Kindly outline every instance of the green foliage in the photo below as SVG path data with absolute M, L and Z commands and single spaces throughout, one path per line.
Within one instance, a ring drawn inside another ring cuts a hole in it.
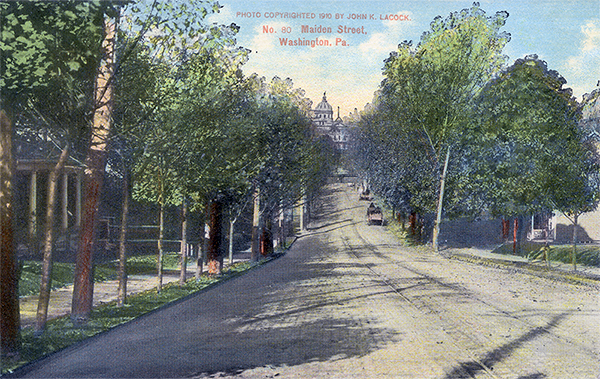
M 41 262 L 33 261 L 27 261 L 23 263 L 21 270 L 21 276 L 19 282 L 19 296 L 28 296 L 38 294 L 40 289 Z M 73 265 L 71 264 L 59 263 L 57 262 L 53 264 L 52 279 L 52 289 L 63 287 L 73 283 Z
M 252 182 L 258 183 L 272 201 L 269 206 L 273 207 L 283 200 L 289 205 L 300 199 L 302 191 L 319 176 L 315 160 L 323 162 L 319 150 L 324 145 L 311 143 L 309 116 L 310 102 L 299 89 L 294 89 L 291 80 L 273 79 L 268 85 L 264 79 L 254 76 L 243 78 L 239 69 L 248 56 L 246 50 L 229 48 L 206 48 L 182 56 L 175 68 L 165 62 L 150 61 L 150 49 L 133 50 L 131 64 L 123 65 L 122 72 L 132 74 L 119 85 L 118 112 L 122 112 L 122 131 L 134 147 L 135 154 L 133 195 L 137 199 L 178 205 L 185 197 L 193 198 L 198 206 L 217 196 L 225 196 L 230 205 L 243 204 L 249 196 Z M 155 74 L 144 76 L 146 67 Z
M 421 139 L 429 146 L 431 157 L 438 165 L 441 152 L 445 150 L 445 146 L 460 142 L 460 138 L 468 122 L 473 100 L 475 96 L 501 67 L 505 59 L 500 53 L 509 39 L 509 35 L 500 31 L 508 16 L 507 12 L 497 12 L 493 17 L 486 17 L 484 12 L 475 3 L 472 8 L 453 13 L 445 19 L 438 17 L 432 22 L 430 31 L 424 33 L 419 44 L 414 49 L 409 41 L 401 43 L 396 52 L 392 53 L 385 63 L 384 70 L 385 79 L 382 85 L 380 96 L 387 102 L 394 105 L 390 109 L 391 114 L 402 118 L 401 127 L 411 132 L 421 134 Z
M 294 89 L 291 80 L 275 78 L 269 83 L 255 75 L 244 78 L 240 69 L 249 56 L 247 50 L 235 46 L 236 25 L 207 25 L 200 22 L 206 15 L 219 9 L 210 2 L 191 3 L 179 1 L 172 4 L 143 2 L 127 8 L 124 12 L 123 46 L 118 49 L 130 58 L 122 63 L 116 93 L 116 120 L 121 134 L 130 146 L 133 175 L 133 195 L 135 199 L 165 204 L 179 205 L 186 198 L 193 199 L 192 208 L 203 209 L 206 202 L 218 196 L 224 197 L 231 208 L 247 203 L 253 183 L 259 183 L 273 206 L 283 200 L 291 205 L 317 180 L 322 182 L 323 172 L 314 163 L 324 161 L 320 152 L 323 145 L 311 143 L 309 114 L 311 103 L 300 89 Z M 142 23 L 140 14 L 151 15 Z
M 2 107 L 13 104 L 18 98 L 34 88 L 46 86 L 49 80 L 64 75 L 69 75 L 83 68 L 97 65 L 102 18 L 107 5 L 97 1 L 69 1 L 55 2 L 34 1 L 26 2 L 0 2 L 0 16 L 3 21 L 1 26 L 2 30 L 0 42 L 0 70 L 2 74 L 0 81 Z
M 485 195 L 493 214 L 507 216 L 524 215 L 546 210 L 558 209 L 570 213 L 594 209 L 598 192 L 596 175 L 598 171 L 592 147 L 583 144 L 583 135 L 578 125 L 580 116 L 577 105 L 571 95 L 571 90 L 562 88 L 566 81 L 555 71 L 547 69 L 546 64 L 533 55 L 518 60 L 489 85 L 481 95 L 479 125 L 474 129 L 480 157 L 473 173 L 485 188 Z
M 233 48 L 234 41 L 231 37 L 238 30 L 234 25 L 195 29 L 191 25 L 186 27 L 186 41 L 196 41 L 193 45 L 179 45 L 178 55 L 174 55 L 173 49 L 162 50 L 157 44 L 159 40 L 167 44 L 184 42 L 177 39 L 167 40 L 168 33 L 150 37 L 142 43 L 136 40 L 129 42 L 132 46 L 124 45 L 122 49 L 129 52 L 130 59 L 121 66 L 122 81 L 118 82 L 116 111 L 119 131 L 128 142 L 132 152 L 133 168 L 133 196 L 137 199 L 158 203 L 179 205 L 185 197 L 192 197 L 201 202 L 212 194 L 222 191 L 227 191 L 237 186 L 240 167 L 245 162 L 237 153 L 235 140 L 242 140 L 236 130 L 238 116 L 236 111 L 240 104 L 239 96 L 240 66 L 246 60 L 246 50 Z M 178 24 L 187 24 L 179 19 Z M 159 25 L 170 25 L 166 22 Z
M 508 34 L 500 31 L 509 15 L 505 12 L 498 12 L 493 16 L 487 18 L 476 2 L 471 8 L 452 13 L 446 18 L 437 17 L 431 24 L 431 29 L 424 33 L 419 44 L 415 47 L 407 41 L 401 43 L 385 62 L 384 69 L 385 78 L 375 99 L 373 108 L 364 115 L 359 125 L 361 131 L 359 152 L 366 175 L 376 191 L 383 193 L 387 200 L 402 210 L 427 213 L 435 210 L 438 202 L 443 201 L 448 214 L 469 212 L 465 204 L 477 207 L 465 191 L 469 184 L 464 182 L 468 177 L 463 175 L 462 166 L 466 161 L 462 159 L 469 137 L 469 127 L 475 98 L 493 75 L 498 72 L 505 59 L 501 53 L 509 38 Z M 443 199 L 437 198 L 446 152 L 450 147 L 451 151 L 448 177 L 446 181 L 446 191 L 450 193 Z
M 25 261 L 22 267 L 19 283 L 19 296 L 29 296 L 38 294 L 40 288 L 41 262 L 33 261 Z M 74 273 L 74 265 L 72 264 L 55 262 L 53 265 L 51 287 L 53 289 L 64 287 L 73 283 Z M 116 278 L 115 270 L 102 265 L 97 265 L 94 271 L 94 281 L 99 282 Z
M 156 254 L 152 254 L 150 255 L 132 256 L 127 259 L 127 273 L 133 275 L 155 273 L 158 259 Z M 172 252 L 163 254 L 163 268 L 166 270 L 175 270 L 179 269 L 180 259 L 180 254 L 175 252 Z
M 315 166 L 316 162 L 326 162 L 324 146 L 320 144 L 315 144 L 310 134 L 311 121 L 309 117 L 310 103 L 304 96 L 304 91 L 293 88 L 291 79 L 282 80 L 276 76 L 268 84 L 264 82 L 264 78 L 249 78 L 257 82 L 252 84 L 259 90 L 255 93 L 254 111 L 251 120 L 253 127 L 250 131 L 253 166 L 252 180 L 258 185 L 265 200 L 262 204 L 266 211 L 273 211 L 282 204 L 289 206 L 295 203 L 304 195 L 315 179 L 314 168 L 320 168 L 322 173 L 328 171 L 326 166 Z

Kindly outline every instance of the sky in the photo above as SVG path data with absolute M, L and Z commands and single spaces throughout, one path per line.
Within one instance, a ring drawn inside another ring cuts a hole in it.
M 249 60 L 242 69 L 246 75 L 256 73 L 269 79 L 275 76 L 292 79 L 295 87 L 304 89 L 315 107 L 321 100 L 324 93 L 336 112 L 339 106 L 341 118 L 356 109 L 361 110 L 369 103 L 383 78 L 382 69 L 384 61 L 401 41 L 411 40 L 415 46 L 436 16 L 446 17 L 452 12 L 472 7 L 473 1 L 440 0 L 398 1 L 316 0 L 218 0 L 222 8 L 219 14 L 211 16 L 209 21 L 221 24 L 234 23 L 240 27 L 237 44 L 251 51 Z M 506 11 L 510 14 L 502 30 L 511 34 L 511 40 L 504 50 L 509 64 L 532 53 L 547 62 L 548 68 L 558 71 L 567 81 L 566 87 L 570 87 L 578 100 L 595 89 L 600 80 L 600 0 L 488 0 L 480 0 L 480 5 L 489 17 L 500 11 Z M 287 37 L 288 43 L 300 41 L 304 46 L 290 46 L 284 42 Z

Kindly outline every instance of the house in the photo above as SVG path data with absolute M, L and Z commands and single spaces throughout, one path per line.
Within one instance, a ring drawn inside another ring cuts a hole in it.
M 568 217 L 558 212 L 539 214 L 532 216 L 530 230 L 528 234 L 528 239 L 535 241 L 545 240 L 547 238 L 551 241 L 559 243 L 571 242 L 573 237 L 573 223 Z M 595 90 L 590 94 L 584 94 L 584 100 L 585 106 L 582 113 L 582 119 L 580 123 L 581 128 L 589 132 L 591 138 L 595 138 L 597 151 L 600 151 L 597 141 L 600 141 L 600 88 Z M 600 242 L 600 209 L 581 215 L 578 220 L 577 235 L 578 242 L 585 243 Z

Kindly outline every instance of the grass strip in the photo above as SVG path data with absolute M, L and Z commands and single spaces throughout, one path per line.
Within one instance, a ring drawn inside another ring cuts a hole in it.
M 600 246 L 581 244 L 577 246 L 577 264 L 593 267 L 600 267 Z M 568 264 L 572 264 L 572 254 L 573 250 L 572 245 L 558 245 L 550 244 L 546 250 L 547 256 L 549 261 L 560 262 Z M 521 242 L 521 255 L 531 260 L 543 260 L 544 249 L 545 244 L 541 243 L 536 243 L 528 241 Z M 506 243 L 493 250 L 492 253 L 507 255 L 513 255 L 513 247 L 512 243 Z
M 24 261 L 21 267 L 21 273 L 19 283 L 19 297 L 39 295 L 42 262 L 38 261 Z M 154 254 L 150 255 L 132 256 L 127 259 L 127 269 L 128 275 L 136 275 L 151 274 L 156 272 L 157 260 L 157 255 Z M 74 275 L 74 264 L 70 263 L 53 262 L 51 288 L 56 289 L 64 287 L 73 283 Z M 94 282 L 100 282 L 108 280 L 113 280 L 117 278 L 117 272 L 118 260 L 96 264 L 94 267 Z M 166 253 L 163 258 L 163 270 L 175 270 L 179 268 L 180 255 L 177 253 Z

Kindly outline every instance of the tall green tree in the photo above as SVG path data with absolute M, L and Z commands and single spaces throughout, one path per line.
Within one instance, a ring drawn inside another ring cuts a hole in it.
M 95 106 L 92 118 L 90 144 L 85 158 L 84 189 L 83 212 L 79 238 L 77 248 L 71 317 L 73 323 L 80 324 L 87 322 L 93 301 L 92 254 L 95 228 L 104 173 L 108 140 L 112 126 L 112 117 L 115 65 L 115 47 L 117 10 L 109 7 L 103 21 L 104 34 L 100 53 L 101 59 L 96 77 L 94 98 Z
M 433 169 L 437 183 L 435 187 L 437 194 L 437 213 L 433 231 L 433 247 L 437 250 L 439 232 L 444 202 L 444 193 L 451 155 L 456 146 L 460 146 L 461 140 L 469 121 L 474 98 L 501 67 L 505 60 L 502 51 L 511 36 L 500 30 L 504 25 L 508 16 L 508 12 L 499 12 L 488 18 L 477 2 L 471 8 L 451 13 L 447 18 L 437 17 L 431 24 L 431 29 L 423 34 L 419 43 L 414 49 L 409 42 L 401 43 L 398 48 L 386 61 L 384 68 L 385 77 L 381 90 L 381 96 L 386 97 L 385 101 L 394 104 L 395 117 L 404 120 L 400 126 L 408 133 L 416 133 L 426 146 L 430 164 Z
M 534 55 L 517 60 L 486 87 L 480 97 L 478 124 L 472 134 L 478 136 L 475 140 L 476 150 L 480 157 L 472 167 L 471 175 L 479 179 L 479 183 L 485 190 L 486 202 L 492 213 L 498 216 L 522 218 L 539 212 L 562 211 L 570 217 L 576 234 L 577 220 L 580 214 L 595 208 L 598 194 L 594 148 L 588 143 L 584 143 L 586 134 L 579 124 L 580 116 L 579 107 L 569 88 L 564 88 L 566 81 L 558 72 L 548 69 L 547 64 Z
M 51 81 L 65 78 L 95 64 L 97 59 L 97 50 L 94 36 L 98 35 L 101 6 L 99 2 L 81 2 L 75 1 L 53 2 L 4 2 L 0 3 L 1 32 L 0 36 L 0 112 L 5 126 L 3 140 L 3 158 L 1 164 L 3 168 L 3 186 L 0 196 L 1 200 L 8 200 L 12 197 L 10 179 L 13 175 L 11 165 L 12 125 L 16 115 L 24 111 L 25 106 L 33 98 L 35 103 L 35 91 L 47 87 Z M 1 234 L 7 239 L 1 249 L 2 261 L 2 285 L 0 304 L 2 311 L 2 354 L 15 354 L 18 349 L 18 302 L 16 292 L 16 282 L 14 252 L 14 246 L 12 242 L 13 227 L 9 216 L 3 217 Z
M 247 138 L 241 135 L 243 122 L 240 109 L 243 105 L 243 99 L 239 94 L 241 77 L 240 66 L 246 60 L 246 50 L 235 47 L 234 35 L 237 31 L 236 25 L 226 26 L 212 26 L 196 37 L 202 42 L 180 50 L 180 54 L 175 56 L 171 54 L 157 55 L 153 46 L 145 46 L 134 51 L 139 62 L 122 67 L 133 75 L 119 84 L 120 94 L 117 98 L 118 112 L 122 121 L 121 131 L 134 148 L 134 159 L 133 194 L 136 199 L 160 203 L 164 206 L 180 206 L 187 200 L 192 200 L 190 210 L 204 210 L 210 201 L 223 199 L 238 191 L 239 178 L 245 165 L 243 145 Z M 148 75 L 139 67 L 149 67 L 152 74 Z M 209 265 L 209 270 L 216 266 L 214 258 Z
M 261 196 L 255 204 L 258 224 L 253 226 L 253 259 L 257 259 L 259 235 L 256 231 L 261 230 L 260 241 L 263 253 L 269 254 L 273 245 L 273 222 L 283 209 L 291 207 L 303 198 L 312 195 L 322 183 L 320 174 L 326 175 L 331 171 L 332 156 L 323 144 L 316 143 L 311 134 L 311 122 L 309 113 L 311 105 L 310 100 L 304 97 L 304 91 L 294 87 L 291 79 L 282 80 L 277 76 L 267 83 L 264 78 L 249 78 L 253 83 L 256 96 L 254 105 L 256 109 L 252 118 L 253 128 L 251 132 L 252 142 L 253 171 L 252 182 L 255 187 L 256 194 Z M 322 162 L 317 166 L 314 162 Z
M 218 2 L 206 1 L 187 2 L 181 1 L 126 2 L 122 8 L 115 8 L 111 2 L 107 4 L 104 22 L 104 37 L 102 55 L 103 59 L 98 72 L 96 90 L 96 109 L 86 163 L 89 168 L 84 191 L 84 212 L 78 248 L 71 317 L 75 322 L 85 324 L 89 318 L 93 302 L 92 260 L 92 252 L 99 197 L 108 147 L 108 140 L 113 132 L 113 97 L 114 83 L 118 77 L 118 68 L 115 64 L 115 47 L 114 42 L 117 35 L 132 42 L 123 44 L 129 48 L 121 52 L 120 61 L 126 60 L 132 50 L 140 43 L 147 44 L 151 52 L 165 62 L 170 58 L 173 64 L 184 51 L 197 49 L 207 37 L 206 30 L 210 29 L 208 35 L 215 37 L 212 33 L 214 29 L 207 28 L 204 20 L 207 15 L 219 10 Z M 118 34 L 116 22 L 118 12 L 120 21 L 119 28 L 123 33 Z

